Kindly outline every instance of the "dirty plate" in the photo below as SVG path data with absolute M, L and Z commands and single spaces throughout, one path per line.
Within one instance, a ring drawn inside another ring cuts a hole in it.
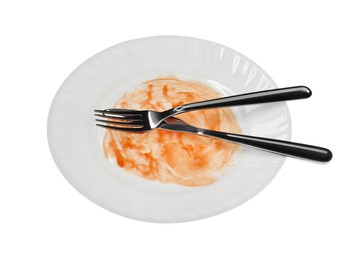
M 276 84 L 261 68 L 240 53 L 216 43 L 193 38 L 173 36 L 158 36 L 129 41 L 116 45 L 97 54 L 80 65 L 64 82 L 58 91 L 52 103 L 48 120 L 48 137 L 51 153 L 58 167 L 67 180 L 81 193 L 95 203 L 122 216 L 150 222 L 180 222 L 200 219 L 218 214 L 231 209 L 243 203 L 257 194 L 272 180 L 283 164 L 286 157 L 242 146 L 234 155 L 233 162 L 219 179 L 210 185 L 193 187 L 148 180 L 135 175 L 117 166 L 106 159 L 101 146 L 102 131 L 95 126 L 93 109 L 110 107 L 126 93 L 148 80 L 169 75 L 185 80 L 199 81 L 224 95 L 231 95 L 276 88 Z M 289 140 L 291 135 L 291 121 L 286 102 L 273 103 L 232 108 L 243 133 L 253 135 Z

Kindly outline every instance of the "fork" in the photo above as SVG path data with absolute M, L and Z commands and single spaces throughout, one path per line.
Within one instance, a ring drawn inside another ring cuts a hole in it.
M 310 89 L 304 86 L 296 86 L 287 88 L 275 89 L 249 93 L 198 102 L 186 104 L 160 112 L 148 110 L 142 110 L 120 109 L 117 108 L 101 110 L 94 110 L 96 114 L 94 115 L 105 119 L 96 119 L 97 123 L 96 125 L 101 127 L 110 128 L 110 126 L 106 125 L 111 123 L 111 119 L 118 120 L 113 122 L 114 123 L 113 130 L 136 132 L 142 132 L 149 131 L 157 127 L 167 118 L 183 113 L 203 109 L 254 104 L 281 101 L 299 99 L 310 97 L 312 93 Z

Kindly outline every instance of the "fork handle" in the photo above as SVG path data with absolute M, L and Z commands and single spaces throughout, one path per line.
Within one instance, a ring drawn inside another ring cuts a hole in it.
M 172 110 L 173 114 L 174 115 L 192 111 L 196 110 L 212 108 L 231 106 L 248 105 L 262 103 L 291 100 L 311 97 L 312 93 L 310 89 L 304 86 L 295 86 L 297 87 L 292 87 L 276 89 L 262 91 L 232 96 L 209 100 L 187 104 L 177 107 Z
M 204 135 L 221 139 L 254 147 L 262 149 L 268 151 L 284 155 L 301 158 L 313 160 L 321 162 L 326 162 L 332 160 L 332 152 L 325 148 L 304 144 L 280 140 L 258 137 L 236 134 L 220 132 L 205 129 L 201 129 L 201 133 Z

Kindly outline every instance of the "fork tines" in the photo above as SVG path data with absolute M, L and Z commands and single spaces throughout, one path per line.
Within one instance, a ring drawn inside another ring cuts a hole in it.
M 94 110 L 95 116 L 100 118 L 96 118 L 97 126 L 115 130 L 122 131 L 136 131 L 140 130 L 143 126 L 141 114 L 137 114 L 137 111 L 128 110 L 124 109 L 108 109 L 104 110 Z

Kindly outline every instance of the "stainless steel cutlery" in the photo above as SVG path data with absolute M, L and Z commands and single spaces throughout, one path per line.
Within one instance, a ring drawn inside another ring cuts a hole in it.
M 148 131 L 158 127 L 164 119 L 184 113 L 202 109 L 217 108 L 222 107 L 257 104 L 271 102 L 306 98 L 310 97 L 312 93 L 310 89 L 304 86 L 293 87 L 268 90 L 226 97 L 187 104 L 180 106 L 161 112 L 146 110 L 116 109 L 95 110 L 95 115 L 103 119 L 96 119 L 98 127 L 106 127 L 106 124 L 110 124 L 112 119 L 118 121 L 114 123 L 114 129 L 122 131 L 141 132 Z
M 227 133 L 197 128 L 175 117 L 176 115 L 197 110 L 231 106 L 248 105 L 262 103 L 282 101 L 306 98 L 310 97 L 312 93 L 309 88 L 302 86 L 293 87 L 269 90 L 238 95 L 203 101 L 184 105 L 161 112 L 146 110 L 136 110 L 115 108 L 102 110 L 95 110 L 97 126 L 117 131 L 134 132 L 144 132 L 158 128 L 173 131 L 191 133 L 216 138 L 249 146 L 284 155 L 324 162 L 330 161 L 332 157 L 331 151 L 325 148 L 304 144 L 274 139 L 231 133 Z

